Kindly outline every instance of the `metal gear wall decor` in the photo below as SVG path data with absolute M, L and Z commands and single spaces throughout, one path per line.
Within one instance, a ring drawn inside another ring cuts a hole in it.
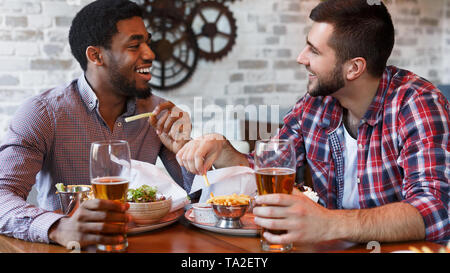
M 153 64 L 152 72 L 153 78 L 150 85 L 157 90 L 168 90 L 179 87 L 190 78 L 195 70 L 198 59 L 202 58 L 208 61 L 220 60 L 230 52 L 236 41 L 237 33 L 236 21 L 232 13 L 226 5 L 227 2 L 234 2 L 235 0 L 141 0 L 136 2 L 144 9 L 144 21 L 148 30 L 152 35 L 151 49 L 155 52 L 156 58 Z
M 191 31 L 187 24 L 182 21 L 178 21 L 169 17 L 154 17 L 149 24 L 149 32 L 152 33 L 152 41 L 150 45 L 156 56 L 152 66 L 152 77 L 151 86 L 157 89 L 164 90 L 172 89 L 181 85 L 190 78 L 196 67 L 198 58 L 198 47 Z
M 214 61 L 220 59 L 228 54 L 235 43 L 237 33 L 236 21 L 228 8 L 219 2 L 208 1 L 198 4 L 190 15 L 188 21 L 192 28 L 198 44 L 199 50 L 199 56 L 207 60 Z

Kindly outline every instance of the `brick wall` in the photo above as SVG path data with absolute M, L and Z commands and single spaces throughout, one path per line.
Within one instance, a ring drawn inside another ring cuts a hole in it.
M 309 12 L 320 1 L 316 0 L 238 0 L 228 4 L 237 21 L 238 29 L 237 41 L 231 53 L 221 60 L 216 62 L 200 61 L 195 72 L 190 80 L 180 88 L 172 91 L 154 93 L 183 105 L 187 109 L 193 110 L 194 101 L 201 102 L 203 107 L 191 112 L 196 130 L 196 135 L 205 130 L 205 122 L 214 118 L 205 113 L 205 108 L 215 104 L 220 109 L 225 109 L 226 105 L 278 105 L 281 117 L 295 101 L 304 94 L 307 79 L 305 69 L 296 63 L 296 57 L 304 45 L 305 36 L 311 24 L 308 18 Z M 81 69 L 71 55 L 67 40 L 68 29 L 75 12 L 92 0 L 0 0 L 0 139 L 2 138 L 11 117 L 23 100 L 46 89 L 69 81 L 81 74 Z M 411 70 L 437 84 L 450 82 L 450 0 L 391 0 L 386 2 L 393 16 L 397 35 L 395 48 L 389 63 Z M 228 123 L 234 124 L 233 117 L 226 116 Z
M 450 1 L 448 0 L 447 0 L 445 6 L 443 10 L 444 18 L 443 24 L 442 25 L 444 26 L 443 33 L 443 38 L 442 42 L 443 46 L 443 61 L 444 59 L 443 70 L 444 75 L 442 78 L 443 83 L 450 84 L 450 30 Z

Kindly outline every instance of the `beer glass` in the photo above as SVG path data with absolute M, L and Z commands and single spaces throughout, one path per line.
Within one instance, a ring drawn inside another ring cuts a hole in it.
M 128 188 L 130 179 L 131 165 L 130 151 L 128 143 L 122 140 L 113 140 L 109 141 L 100 141 L 91 143 L 90 158 L 90 178 L 95 198 L 100 199 L 117 201 L 122 203 L 126 202 Z M 97 249 L 104 252 L 122 252 L 126 250 L 128 246 L 126 234 L 123 235 L 125 239 L 123 243 L 115 245 L 109 245 L 97 244 Z
M 278 139 L 273 139 L 269 140 L 261 140 L 256 142 L 254 161 L 254 165 L 258 194 L 261 195 L 276 193 L 291 194 L 292 192 L 295 181 L 296 169 L 296 160 L 295 151 L 292 143 L 289 139 L 284 140 Z M 266 231 L 278 235 L 286 233 L 286 230 L 267 230 L 262 227 L 261 234 L 261 245 L 263 251 L 276 252 L 285 252 L 291 250 L 294 244 L 273 244 L 264 239 L 263 234 Z

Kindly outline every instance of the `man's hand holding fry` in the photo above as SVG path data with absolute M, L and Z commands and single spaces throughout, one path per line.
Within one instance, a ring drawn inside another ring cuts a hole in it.
M 190 139 L 190 137 L 192 126 L 189 114 L 176 107 L 171 101 L 167 101 L 160 104 L 153 110 L 153 114 L 149 118 L 149 123 L 156 131 L 162 143 L 171 151 L 176 154 Z

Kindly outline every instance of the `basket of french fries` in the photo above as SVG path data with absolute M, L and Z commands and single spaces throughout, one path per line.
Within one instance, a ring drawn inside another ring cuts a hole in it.
M 241 228 L 242 226 L 240 219 L 247 211 L 251 203 L 252 198 L 250 196 L 243 194 L 237 194 L 235 193 L 230 195 L 214 196 L 211 192 L 211 198 L 207 200 L 207 203 L 212 204 L 214 213 L 215 213 L 218 219 L 215 227 L 226 228 Z

